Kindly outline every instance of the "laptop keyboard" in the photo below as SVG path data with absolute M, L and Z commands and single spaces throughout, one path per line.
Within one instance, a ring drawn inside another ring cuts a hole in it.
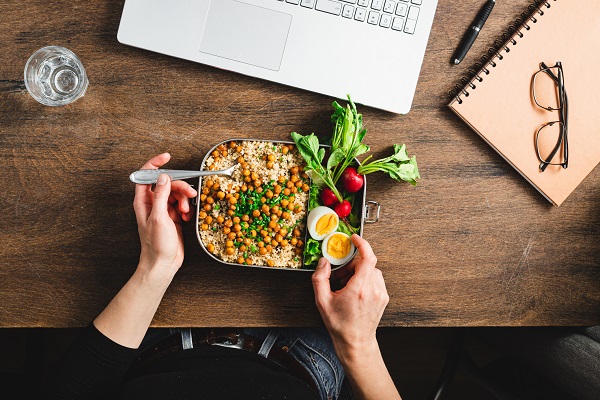
M 414 34 L 420 10 L 419 6 L 422 4 L 422 0 L 344 0 L 340 1 L 330 0 L 279 0 L 290 4 L 308 8 L 361 22 L 365 22 L 372 25 L 410 34 Z

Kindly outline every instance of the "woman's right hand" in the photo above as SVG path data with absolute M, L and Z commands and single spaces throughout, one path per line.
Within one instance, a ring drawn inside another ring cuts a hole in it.
M 341 280 L 345 287 L 333 292 L 330 285 L 331 265 L 325 258 L 321 258 L 312 278 L 317 307 L 330 334 L 340 357 L 353 352 L 370 348 L 376 343 L 376 330 L 389 300 L 382 273 L 376 266 L 377 260 L 368 242 L 359 236 L 355 234 L 351 238 L 359 253 L 347 266 L 334 272 L 335 277 Z

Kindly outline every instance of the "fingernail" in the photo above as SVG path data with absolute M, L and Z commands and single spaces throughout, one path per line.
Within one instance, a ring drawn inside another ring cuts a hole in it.
M 165 174 L 160 174 L 157 180 L 157 185 L 164 185 L 166 184 L 168 180 L 168 176 Z
M 323 256 L 322 259 L 321 257 L 318 263 L 317 268 L 321 268 L 325 266 L 326 262 L 326 260 Z

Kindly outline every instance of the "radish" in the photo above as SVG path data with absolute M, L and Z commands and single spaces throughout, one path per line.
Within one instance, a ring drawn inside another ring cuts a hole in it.
M 334 209 L 336 213 L 340 218 L 344 218 L 351 214 L 352 207 L 349 201 L 345 200 L 343 202 L 335 204 Z
M 332 190 L 328 188 L 324 188 L 322 191 L 320 196 L 322 201 L 325 206 L 331 206 L 339 202 L 336 196 Z
M 344 171 L 341 176 L 341 180 L 344 188 L 347 192 L 353 193 L 359 191 L 362 187 L 364 183 L 364 178 L 362 175 L 358 174 L 356 169 L 352 167 L 347 167 Z

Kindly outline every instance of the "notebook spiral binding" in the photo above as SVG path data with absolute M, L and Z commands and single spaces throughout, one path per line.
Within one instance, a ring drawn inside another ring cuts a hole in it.
M 475 90 L 478 82 L 484 81 L 482 74 L 489 75 L 492 68 L 494 68 L 505 58 L 501 53 L 502 50 L 508 54 L 511 50 L 511 46 L 516 46 L 518 42 L 516 38 L 520 39 L 525 36 L 523 30 L 527 31 L 531 29 L 530 23 L 536 24 L 539 18 L 545 14 L 543 8 L 551 8 L 551 3 L 558 0 L 537 0 L 529 4 L 527 10 L 522 13 L 520 17 L 515 20 L 501 36 L 501 39 L 494 41 L 493 46 L 488 49 L 487 53 L 481 56 L 479 61 L 470 66 L 467 71 L 467 75 L 463 76 L 460 80 L 449 93 L 451 98 L 461 104 L 463 101 L 461 97 L 468 97 L 471 90 Z

